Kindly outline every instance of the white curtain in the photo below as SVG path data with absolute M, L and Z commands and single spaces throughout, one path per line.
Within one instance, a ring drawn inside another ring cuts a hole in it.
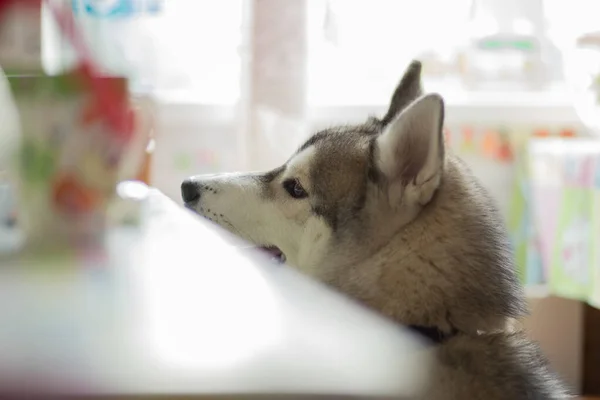
M 188 175 L 221 171 L 271 168 L 284 161 L 298 144 L 317 127 L 337 123 L 335 110 L 346 109 L 344 115 L 359 119 L 371 112 L 381 112 L 403 70 L 411 58 L 432 55 L 443 61 L 465 46 L 467 21 L 471 0 L 133 0 L 141 11 L 149 2 L 162 2 L 163 6 L 159 13 L 139 12 L 134 16 L 114 18 L 89 15 L 83 6 L 87 3 L 110 5 L 126 1 L 73 0 L 78 7 L 76 17 L 99 62 L 109 71 L 130 76 L 133 91 L 154 94 L 158 103 L 159 124 L 152 172 L 154 184 L 174 198 L 178 197 L 180 180 Z M 73 65 L 73 56 L 66 41 L 58 34 L 50 18 L 44 18 L 44 61 L 49 72 L 57 72 Z M 357 109 L 356 116 L 347 110 Z M 544 0 L 554 4 L 558 0 Z

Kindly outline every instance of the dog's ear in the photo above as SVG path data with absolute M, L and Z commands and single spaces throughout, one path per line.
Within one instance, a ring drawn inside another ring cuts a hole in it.
M 390 105 L 386 114 L 381 121 L 385 125 L 392 121 L 396 115 L 422 94 L 421 76 L 422 64 L 418 60 L 413 60 L 405 71 L 403 76 L 395 90 L 391 100 Z
M 444 161 L 444 147 L 442 131 L 444 116 L 444 103 L 442 97 L 437 94 L 429 94 L 420 98 L 406 108 L 384 128 L 383 132 L 375 139 L 375 154 L 376 166 L 385 178 L 391 204 L 397 204 L 414 201 L 422 205 L 428 203 L 440 183 Z

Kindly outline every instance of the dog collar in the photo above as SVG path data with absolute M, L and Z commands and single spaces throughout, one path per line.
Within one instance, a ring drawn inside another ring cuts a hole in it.
M 458 334 L 458 331 L 454 328 L 449 332 L 444 332 L 436 327 L 427 327 L 423 326 L 409 325 L 408 329 L 426 338 L 434 344 L 441 344 Z

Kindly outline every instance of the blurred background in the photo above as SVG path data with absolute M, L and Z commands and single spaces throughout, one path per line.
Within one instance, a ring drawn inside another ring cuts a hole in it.
M 600 305 L 600 148 L 597 141 L 600 130 L 600 25 L 596 0 L 347 0 L 71 0 L 69 4 L 98 64 L 109 74 L 128 76 L 134 94 L 151 98 L 155 108 L 155 127 L 146 160 L 145 180 L 179 202 L 180 181 L 189 175 L 226 171 L 271 168 L 282 162 L 311 133 L 324 126 L 363 121 L 370 115 L 382 115 L 397 82 L 411 59 L 423 61 L 425 91 L 438 91 L 447 101 L 446 139 L 449 146 L 465 159 L 494 195 L 506 219 L 515 248 L 521 278 L 527 287 L 533 312 L 527 324 L 561 374 L 575 387 L 600 390 L 599 373 L 598 315 L 594 308 Z M 51 75 L 66 71 L 76 65 L 76 55 L 47 11 L 42 10 L 42 55 L 44 70 Z

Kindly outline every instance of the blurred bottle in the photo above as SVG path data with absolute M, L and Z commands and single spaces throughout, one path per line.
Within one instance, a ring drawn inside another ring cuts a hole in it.
M 543 0 L 473 0 L 469 28 L 469 41 L 465 56 L 463 72 L 464 83 L 470 88 L 501 89 L 539 89 L 548 82 L 548 70 L 544 61 L 549 44 L 546 34 L 546 26 L 544 18 Z

